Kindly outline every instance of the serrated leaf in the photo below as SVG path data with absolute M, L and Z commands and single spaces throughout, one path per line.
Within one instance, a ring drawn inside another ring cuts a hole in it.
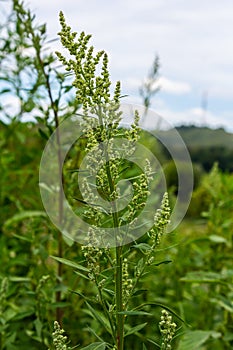
M 207 331 L 198 330 L 194 331 L 190 331 L 186 332 L 180 342 L 177 350 L 199 350 L 201 345 L 203 345 L 208 339 L 212 337 L 215 338 L 219 338 L 221 335 L 221 333 L 213 331 Z
M 139 331 L 144 328 L 147 324 L 148 323 L 142 323 L 144 324 L 140 324 L 136 326 L 132 327 L 131 327 L 129 331 L 125 333 L 124 337 L 126 337 Z
M 50 257 L 59 262 L 65 265 L 75 268 L 75 269 L 87 272 L 89 272 L 89 269 L 70 260 L 66 259 L 53 256 L 50 256 Z

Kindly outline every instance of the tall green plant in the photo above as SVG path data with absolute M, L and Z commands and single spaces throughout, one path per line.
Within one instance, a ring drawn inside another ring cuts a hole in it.
M 87 46 L 91 37 L 82 32 L 76 40 L 77 33 L 72 31 L 65 21 L 62 11 L 60 17 L 61 28 L 60 35 L 62 45 L 69 51 L 70 59 L 58 52 L 57 53 L 58 58 L 65 66 L 67 71 L 74 75 L 73 85 L 76 89 L 76 97 L 78 104 L 82 104 L 82 126 L 86 140 L 87 167 L 84 179 L 80 186 L 86 198 L 75 198 L 79 203 L 79 215 L 90 224 L 87 234 L 87 242 L 82 248 L 86 264 L 85 268 L 78 265 L 71 261 L 58 258 L 55 260 L 74 267 L 77 273 L 95 285 L 97 296 L 95 302 L 80 291 L 74 291 L 80 296 L 84 298 L 88 312 L 97 322 L 98 326 L 89 330 L 99 341 L 95 348 L 124 350 L 126 337 L 132 335 L 141 337 L 145 341 L 139 331 L 146 326 L 146 322 L 132 326 L 129 321 L 133 316 L 142 317 L 150 315 L 142 308 L 146 305 L 133 306 L 132 300 L 142 291 L 138 287 L 141 279 L 151 267 L 161 264 L 154 261 L 157 248 L 169 222 L 170 211 L 167 194 L 165 192 L 161 205 L 155 215 L 153 227 L 147 232 L 148 238 L 148 243 L 136 243 L 132 238 L 133 244 L 124 245 L 126 223 L 133 233 L 133 227 L 137 228 L 137 215 L 145 206 L 148 194 L 149 183 L 152 176 L 149 160 L 147 161 L 143 172 L 138 170 L 137 174 L 130 179 L 133 189 L 133 196 L 124 210 L 119 209 L 117 200 L 123 198 L 127 193 L 121 193 L 117 184 L 127 172 L 127 163 L 123 157 L 127 154 L 134 154 L 136 144 L 140 137 L 139 118 L 137 111 L 130 129 L 123 129 L 119 126 L 121 121 L 120 102 L 121 95 L 120 88 L 120 81 L 116 83 L 113 96 L 111 96 L 111 83 L 108 68 L 108 56 L 103 50 L 94 54 L 94 46 Z M 96 167 L 98 169 L 95 186 L 97 191 L 109 204 L 108 210 L 101 205 L 94 204 L 98 198 L 91 189 L 90 177 L 94 175 Z M 110 242 L 114 241 L 115 248 L 110 248 L 103 233 L 104 228 L 110 228 L 114 239 L 111 236 Z M 114 139 L 119 139 L 123 136 L 128 142 L 127 146 L 121 148 L 114 146 Z M 94 348 L 93 344 L 84 349 Z M 162 344 L 163 349 L 168 349 L 170 345 L 166 347 Z M 78 172 L 78 168 L 72 170 Z

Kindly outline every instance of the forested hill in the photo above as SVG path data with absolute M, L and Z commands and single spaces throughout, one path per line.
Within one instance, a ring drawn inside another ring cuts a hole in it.
M 211 129 L 207 127 L 197 127 L 193 125 L 189 126 L 183 126 L 175 127 L 180 134 L 187 146 L 191 148 L 202 147 L 223 147 L 229 149 L 233 149 L 233 133 L 228 133 L 222 128 L 215 129 Z
M 211 129 L 207 127 L 185 126 L 177 126 L 176 129 L 184 141 L 189 151 L 191 158 L 193 162 L 201 164 L 206 171 L 210 170 L 216 161 L 219 165 L 220 169 L 224 171 L 233 171 L 233 133 L 226 132 L 223 128 L 215 129 Z M 174 130 L 160 131 L 161 136 L 166 139 L 166 145 L 170 144 L 171 147 L 179 149 L 181 145 L 177 143 L 177 139 L 176 134 Z M 166 149 L 163 149 L 163 152 L 166 153 Z
M 232 150 L 233 148 L 233 133 L 226 132 L 223 128 L 215 129 L 211 129 L 207 127 L 198 127 L 193 125 L 187 126 L 183 125 L 181 126 L 177 126 L 176 129 L 181 136 L 188 148 L 196 149 L 197 148 L 224 148 Z M 163 136 L 166 136 L 166 141 L 174 147 L 178 146 L 176 143 L 176 139 L 175 135 L 174 130 L 168 130 L 166 131 L 162 131 Z

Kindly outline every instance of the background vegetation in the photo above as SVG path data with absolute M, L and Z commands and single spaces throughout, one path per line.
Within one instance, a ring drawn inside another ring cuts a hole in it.
M 67 74 L 60 69 L 53 55 L 44 49 L 48 43 L 45 25 L 37 25 L 32 14 L 17 1 L 13 1 L 11 14 L 1 23 L 0 50 L 0 110 L 1 114 L 0 129 L 0 255 L 1 259 L 0 276 L 0 350 L 41 349 L 57 349 L 52 341 L 53 323 L 58 319 L 71 341 L 70 346 L 85 346 L 98 340 L 92 329 L 102 336 L 104 331 L 99 323 L 93 318 L 81 295 L 84 294 L 93 301 L 97 291 L 85 282 L 77 267 L 83 260 L 80 246 L 63 239 L 52 225 L 44 212 L 40 197 L 38 183 L 38 172 L 40 160 L 46 141 L 58 123 L 76 112 L 78 108 Z M 141 304 L 146 304 L 145 311 L 152 314 L 150 319 L 143 315 L 132 318 L 131 326 L 148 322 L 141 332 L 127 336 L 127 349 L 142 349 L 141 343 L 145 342 L 147 349 L 155 349 L 160 337 L 159 325 L 160 311 L 158 304 L 167 305 L 186 322 L 174 317 L 181 330 L 182 335 L 174 340 L 173 347 L 178 350 L 214 350 L 233 349 L 233 258 L 232 254 L 233 234 L 233 178 L 232 169 L 233 135 L 221 130 L 181 126 L 178 130 L 189 148 L 194 165 L 195 177 L 195 187 L 187 216 L 180 226 L 163 240 L 155 261 L 165 260 L 169 263 L 152 268 L 152 275 L 145 276 L 138 299 Z M 153 150 L 163 162 L 171 200 L 176 192 L 177 176 L 174 165 L 159 143 L 154 143 Z M 52 259 L 54 255 L 73 261 L 73 266 L 63 265 Z M 23 118 L 28 115 L 33 116 L 33 122 L 22 122 Z M 14 95 L 16 107 L 8 108 Z M 142 136 L 142 142 L 150 144 L 150 139 Z

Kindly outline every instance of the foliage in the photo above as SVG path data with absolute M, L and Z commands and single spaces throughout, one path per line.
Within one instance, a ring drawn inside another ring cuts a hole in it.
M 215 166 L 210 173 L 202 177 L 195 190 L 189 219 L 184 221 L 176 231 L 161 238 L 168 220 L 169 208 L 166 194 L 162 204 L 162 210 L 156 213 L 155 226 L 150 233 L 131 245 L 114 249 L 93 246 L 89 240 L 81 249 L 77 243 L 65 242 L 44 214 L 38 187 L 38 170 L 40 158 L 47 139 L 62 121 L 77 113 L 81 103 L 87 109 L 99 102 L 102 107 L 112 103 L 114 114 L 105 114 L 118 119 L 117 108 L 120 97 L 120 84 L 116 85 L 114 96 L 110 96 L 110 80 L 107 64 L 107 55 L 100 53 L 96 57 L 90 48 L 88 54 L 86 45 L 89 37 L 83 34 L 73 62 L 67 61 L 71 68 L 76 70 L 75 91 L 72 85 L 70 73 L 59 66 L 54 56 L 45 49 L 49 44 L 46 35 L 46 25 L 37 25 L 34 16 L 21 2 L 13 0 L 11 14 L 1 26 L 0 46 L 1 86 L 0 103 L 1 107 L 0 138 L 1 153 L 0 202 L 1 215 L 0 224 L 0 251 L 1 261 L 0 284 L 0 350 L 41 349 L 68 349 L 74 346 L 84 349 L 112 349 L 124 345 L 115 339 L 119 336 L 124 336 L 125 348 L 142 349 L 171 348 L 178 349 L 223 350 L 233 348 L 233 307 L 232 302 L 233 290 L 232 283 L 233 183 L 232 174 L 224 174 Z M 76 186 L 76 173 L 69 170 L 79 169 L 85 148 L 91 148 L 97 137 L 107 137 L 104 128 L 96 129 L 94 134 L 87 128 L 90 138 L 84 138 L 73 147 L 66 160 L 63 174 L 67 196 L 71 204 L 79 210 L 86 208 L 89 221 L 93 219 L 93 209 L 74 199 L 74 195 L 80 199 Z M 108 179 L 105 175 L 107 169 L 112 171 L 115 186 L 119 177 L 111 161 L 107 167 L 103 167 L 99 185 L 102 192 L 110 196 Z M 106 118 L 103 125 L 115 135 L 128 130 L 121 130 Z M 137 113 L 132 131 L 128 131 L 129 141 L 138 136 Z M 100 63 L 101 56 L 103 60 L 100 76 L 94 72 L 95 62 Z M 137 181 L 137 193 L 146 193 L 148 187 L 138 186 L 144 181 Z M 15 98 L 16 108 L 9 107 L 6 97 Z M 141 141 L 150 148 L 151 140 L 144 134 Z M 139 210 L 145 198 L 140 203 L 134 198 L 134 206 Z M 33 116 L 33 122 L 21 122 L 28 115 Z M 94 232 L 89 232 L 89 239 L 98 239 Z M 61 17 L 63 28 L 73 37 Z M 158 144 L 153 144 L 154 152 L 159 152 Z M 177 333 L 173 335 L 175 328 L 171 316 L 175 319 Z M 183 336 L 179 338 L 181 325 L 183 325 Z M 132 214 L 129 207 L 124 215 Z M 84 65 L 77 65 L 77 60 L 81 60 Z

